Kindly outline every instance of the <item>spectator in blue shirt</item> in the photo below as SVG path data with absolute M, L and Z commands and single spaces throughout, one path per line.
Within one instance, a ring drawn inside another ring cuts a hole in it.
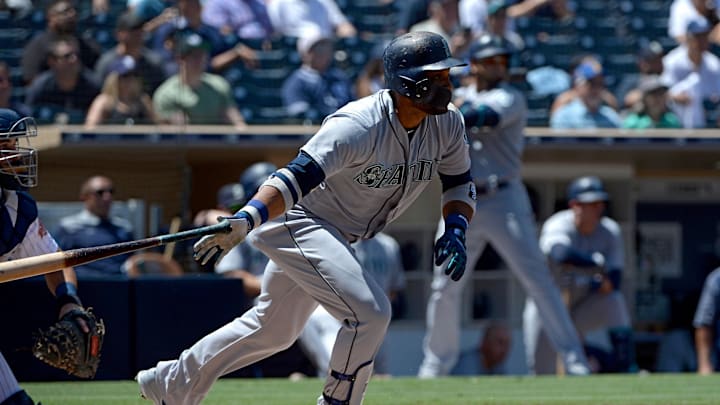
M 500 321 L 492 321 L 485 329 L 484 333 L 477 346 L 471 350 L 462 352 L 457 362 L 450 375 L 501 375 L 508 374 L 508 366 L 507 362 L 512 346 L 512 332 L 506 324 Z
M 717 361 L 717 357 L 720 352 L 720 267 L 709 274 L 705 281 L 700 300 L 697 307 L 693 323 L 695 328 L 695 339 L 698 369 L 698 374 L 710 374 L 716 371 L 720 370 L 720 362 Z
M 65 250 L 96 246 L 129 241 L 133 240 L 131 223 L 125 219 L 110 216 L 110 211 L 113 203 L 114 187 L 112 180 L 104 176 L 97 176 L 89 177 L 82 185 L 80 191 L 80 198 L 84 204 L 84 209 L 79 213 L 63 218 L 60 222 L 59 228 L 53 234 L 60 247 Z M 122 266 L 130 254 L 123 254 L 74 267 L 78 276 L 92 276 L 119 275 L 123 274 Z
M 604 81 L 602 66 L 597 63 L 583 62 L 573 71 L 574 92 L 576 96 L 572 101 L 556 110 L 551 116 L 550 122 L 551 128 L 617 128 L 621 126 L 621 118 L 613 108 L 603 104 L 603 93 L 606 89 Z
M 307 35 L 298 39 L 297 48 L 303 62 L 301 66 L 290 75 L 282 85 L 282 96 L 283 102 L 289 116 L 318 123 L 326 116 L 334 112 L 339 108 L 354 98 L 352 87 L 353 83 L 349 79 L 341 70 L 332 67 L 334 48 L 334 39 L 322 36 L 319 32 L 315 34 Z

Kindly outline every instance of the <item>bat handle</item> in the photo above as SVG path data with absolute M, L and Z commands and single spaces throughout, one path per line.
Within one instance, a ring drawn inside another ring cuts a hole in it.
M 160 236 L 160 243 L 164 244 L 187 239 L 218 233 L 229 233 L 232 229 L 231 224 L 229 220 L 223 220 L 216 224 L 208 226 L 175 233 L 166 235 Z

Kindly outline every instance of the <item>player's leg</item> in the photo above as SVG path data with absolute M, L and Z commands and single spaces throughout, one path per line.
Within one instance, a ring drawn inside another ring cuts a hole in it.
M 33 401 L 25 391 L 20 388 L 18 382 L 1 352 L 0 355 L 0 405 L 34 405 Z
M 328 371 L 330 359 L 337 334 L 341 326 L 340 322 L 331 315 L 320 304 L 313 312 L 309 318 L 298 339 L 298 343 L 315 367 L 319 377 L 324 378 L 328 375 Z
M 342 234 L 331 225 L 321 220 L 295 216 L 291 211 L 282 227 L 268 227 L 255 240 L 255 244 L 283 268 L 288 268 L 288 275 L 332 315 L 341 322 L 330 361 L 330 370 L 319 403 L 356 405 L 361 403 L 373 369 L 373 360 L 384 338 L 391 315 L 391 306 L 386 294 L 373 278 L 363 271 L 350 245 Z M 264 238 L 278 239 L 287 238 L 283 246 L 294 246 L 294 249 L 266 249 Z
M 555 350 L 547 336 L 543 331 L 540 315 L 534 301 L 528 297 L 526 301 L 523 313 L 523 339 L 525 350 L 526 361 L 529 374 L 556 374 L 556 361 L 557 355 Z
M 422 378 L 430 378 L 448 375 L 455 364 L 460 353 L 461 301 L 464 288 L 472 277 L 472 269 L 485 246 L 484 240 L 479 236 L 478 231 L 482 225 L 480 221 L 484 214 L 477 212 L 466 233 L 466 241 L 468 258 L 467 262 L 468 268 L 462 278 L 456 282 L 451 280 L 444 272 L 441 266 L 434 266 L 434 276 L 431 287 L 431 293 L 428 300 L 426 316 L 426 333 L 423 344 L 424 357 L 417 375 Z M 439 238 L 444 233 L 444 221 L 440 220 L 435 238 Z
M 240 317 L 204 337 L 188 349 L 183 352 L 177 360 L 159 362 L 151 371 L 154 375 L 153 381 L 144 385 L 154 392 L 142 391 L 153 399 L 163 399 L 167 404 L 188 405 L 195 405 L 200 403 L 216 380 L 223 375 L 256 362 L 291 346 L 299 334 L 306 320 L 318 304 L 291 278 L 272 261 L 267 266 L 263 279 L 262 289 L 256 305 Z M 138 379 L 143 390 L 143 385 L 139 374 Z
M 615 371 L 624 372 L 632 371 L 635 367 L 635 355 L 634 340 L 630 317 L 624 297 L 620 291 L 614 291 L 608 294 L 594 293 L 590 295 L 583 301 L 573 311 L 576 324 L 581 333 L 606 327 L 613 351 L 612 355 Z
M 528 196 L 523 184 L 519 182 L 513 182 L 509 187 L 498 192 L 490 203 L 492 207 L 486 208 L 495 214 L 486 216 L 486 221 L 493 224 L 482 228 L 487 238 L 508 265 L 523 286 L 527 294 L 534 302 L 537 307 L 543 329 L 554 346 L 562 355 L 567 374 L 587 374 L 589 370 L 581 343 L 559 290 L 553 279 L 544 256 L 539 248 L 537 227 Z

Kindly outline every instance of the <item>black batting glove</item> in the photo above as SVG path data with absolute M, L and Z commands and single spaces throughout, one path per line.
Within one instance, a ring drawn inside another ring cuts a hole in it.
M 435 265 L 439 266 L 447 261 L 444 273 L 449 276 L 454 281 L 458 281 L 464 273 L 467 261 L 466 246 L 465 244 L 466 240 L 465 234 L 468 224 L 467 219 L 462 215 L 453 213 L 448 215 L 445 221 L 445 232 L 437 241 L 434 249 Z

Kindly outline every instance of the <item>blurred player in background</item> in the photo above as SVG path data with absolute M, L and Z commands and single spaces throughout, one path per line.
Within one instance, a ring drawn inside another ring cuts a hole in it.
M 521 180 L 521 169 L 527 108 L 524 96 L 507 84 L 510 51 L 503 40 L 492 37 L 484 37 L 484 41 L 478 41 L 471 53 L 471 71 L 475 78 L 475 83 L 458 89 L 455 94 L 455 101 L 463 114 L 471 144 L 472 174 L 477 186 L 477 217 L 470 225 L 468 237 L 468 262 L 472 268 L 489 242 L 505 261 L 531 297 L 539 304 L 543 321 L 554 344 L 563 354 L 563 360 L 568 373 L 582 375 L 589 372 L 584 352 L 558 290 L 553 281 L 544 256 L 538 247 L 535 219 L 527 192 Z M 463 289 L 472 278 L 469 274 L 457 283 L 449 282 L 442 274 L 442 268 L 437 265 L 427 309 L 427 331 L 424 344 L 424 358 L 418 374 L 422 379 L 447 375 L 452 369 L 460 354 L 461 301 Z M 438 228 L 438 237 L 444 230 L 442 220 Z
M 14 110 L 0 109 L 0 202 L 0 262 L 8 261 L 60 251 L 53 237 L 45 229 L 39 219 L 35 200 L 23 190 L 37 185 L 37 153 L 30 145 L 29 138 L 38 135 L 34 119 L 30 117 L 21 118 Z M 49 291 L 55 296 L 60 318 L 72 309 L 83 308 L 77 293 L 77 281 L 73 268 L 66 268 L 60 271 L 47 274 L 45 278 Z M 4 358 L 0 352 L 0 405 L 34 405 L 33 400 L 22 390 Z
M 695 339 L 698 368 L 698 373 L 703 374 L 710 374 L 716 371 L 720 370 L 720 363 L 717 358 L 720 352 L 720 267 L 709 274 L 705 281 L 700 300 L 697 307 L 693 323 L 695 327 Z
M 634 351 L 629 311 L 620 288 L 624 264 L 624 245 L 619 223 L 604 215 L 608 196 L 600 179 L 593 176 L 584 176 L 576 179 L 569 185 L 567 197 L 569 208 L 556 213 L 544 222 L 540 238 L 540 247 L 556 271 L 577 329 L 581 334 L 607 327 L 612 349 L 609 364 L 604 364 L 602 371 L 628 372 L 634 367 Z M 536 374 L 555 373 L 555 353 L 549 345 L 546 337 L 540 332 L 546 329 L 533 299 L 529 297 L 523 314 L 526 352 L 527 360 Z

